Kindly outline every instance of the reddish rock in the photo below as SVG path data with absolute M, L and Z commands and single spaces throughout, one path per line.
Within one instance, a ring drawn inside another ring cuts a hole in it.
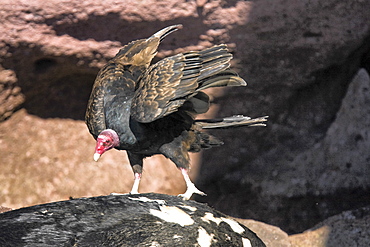
M 6 119 L 12 115 L 14 111 L 18 110 L 24 101 L 24 96 L 21 92 L 21 88 L 16 85 L 17 79 L 13 70 L 5 70 L 0 67 L 0 122 Z
M 244 219 L 240 219 L 236 218 L 235 220 L 244 225 L 256 233 L 256 234 L 264 243 L 267 247 L 289 247 L 294 246 L 296 245 L 291 245 L 288 234 L 283 231 L 279 228 L 278 227 L 266 224 L 265 223 L 252 220 Z
M 0 141 L 1 165 L 0 181 L 2 185 L 0 189 L 0 205 L 15 208 L 54 201 L 64 200 L 70 197 L 76 197 L 106 195 L 113 192 L 120 193 L 128 193 L 131 189 L 134 177 L 125 153 L 115 150 L 108 153 L 98 162 L 93 162 L 94 142 L 83 122 L 69 119 L 43 119 L 36 116 L 27 114 L 25 110 L 19 110 L 10 119 L 0 124 Z M 145 160 L 143 177 L 139 192 L 154 192 L 176 195 L 185 191 L 185 183 L 180 172 L 173 163 L 161 156 L 155 156 Z M 198 159 L 193 159 L 195 165 Z
M 235 55 L 233 66 L 248 83 L 248 87 L 225 91 L 213 90 L 213 109 L 207 116 L 241 114 L 253 116 L 270 115 L 268 128 L 242 128 L 215 132 L 225 143 L 224 147 L 204 152 L 198 185 L 209 196 L 203 199 L 223 212 L 239 217 L 260 219 L 278 226 L 290 233 L 302 231 L 330 216 L 347 209 L 363 206 L 369 199 L 370 181 L 368 171 L 368 153 L 363 154 L 363 150 L 369 150 L 367 118 L 360 118 L 356 113 L 368 111 L 369 103 L 350 99 L 357 96 L 347 90 L 354 76 L 361 68 L 370 69 L 370 1 L 294 1 L 290 0 L 266 1 L 156 1 L 152 0 L 131 2 L 110 0 L 104 1 L 47 1 L 1 0 L 0 64 L 3 69 L 0 73 L 0 120 L 8 119 L 0 125 L 1 171 L 0 205 L 15 207 L 62 199 L 70 196 L 93 195 L 127 191 L 132 182 L 132 173 L 123 152 L 107 154 L 97 166 L 92 163 L 90 149 L 95 146 L 82 121 L 91 86 L 98 70 L 124 44 L 132 40 L 146 37 L 164 26 L 181 23 L 185 28 L 167 38 L 160 47 L 159 58 L 187 50 L 198 49 L 221 43 L 227 43 Z M 163 162 L 163 158 L 155 157 L 145 164 L 147 181 L 148 189 L 141 190 L 176 194 L 183 191 L 182 177 L 171 162 L 157 168 L 157 161 Z M 350 125 L 343 115 L 352 106 L 356 117 Z M 334 152 L 334 147 L 344 150 L 349 162 L 332 164 L 327 161 L 339 161 L 344 152 Z M 360 126 L 364 128 L 361 133 L 347 132 L 346 126 Z M 336 130 L 347 139 L 343 142 L 335 136 Z M 317 148 L 324 144 L 331 148 L 329 153 L 325 148 Z M 20 106 L 25 109 L 11 116 Z M 366 98 L 366 89 L 360 98 Z
M 0 213 L 7 212 L 7 211 L 11 211 L 13 209 L 1 206 L 0 207 Z

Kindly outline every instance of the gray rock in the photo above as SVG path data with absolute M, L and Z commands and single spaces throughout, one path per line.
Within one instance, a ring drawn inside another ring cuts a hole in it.
M 322 195 L 333 193 L 340 189 L 367 188 L 370 186 L 370 91 L 370 79 L 368 74 L 365 69 L 361 69 L 355 76 L 349 86 L 347 92 L 337 113 L 335 119 L 329 127 L 324 138 L 307 150 L 297 155 L 291 162 L 287 164 L 287 168 L 282 172 L 277 174 L 276 179 L 269 181 L 265 181 L 261 184 L 263 191 L 267 193 L 284 195 L 290 197 L 307 194 Z M 275 190 L 270 189 L 275 186 Z
M 367 132 L 369 128 L 368 114 L 369 102 L 365 98 L 369 92 L 359 90 L 360 96 L 355 95 L 351 90 L 352 80 L 362 67 L 369 71 L 370 37 L 370 17 L 366 12 L 369 7 L 370 2 L 344 2 L 333 0 L 312 2 L 280 1 L 274 3 L 263 1 L 255 2 L 251 5 L 245 22 L 230 31 L 230 38 L 236 45 L 236 58 L 239 58 L 240 75 L 249 83 L 247 89 L 231 91 L 216 100 L 219 108 L 218 115 L 223 116 L 232 113 L 237 114 L 241 109 L 252 116 L 261 114 L 270 116 L 268 126 L 263 129 L 237 129 L 215 134 L 226 143 L 219 152 L 205 152 L 201 175 L 200 185 L 209 195 L 205 200 L 220 210 L 237 217 L 258 219 L 280 227 L 289 233 L 300 232 L 330 216 L 351 208 L 365 205 L 364 201 L 369 200 L 369 191 L 370 185 L 368 152 L 370 145 Z M 344 101 L 351 102 L 353 109 L 347 120 L 343 111 Z M 340 129 L 339 137 L 334 137 Z
M 266 245 L 251 231 L 245 226 L 205 205 L 192 201 L 185 201 L 179 197 L 150 193 L 152 194 L 119 195 L 89 198 L 83 198 L 34 206 L 11 211 L 0 214 L 0 245 L 4 247 L 9 246 L 136 246 L 198 246 L 202 247 L 221 246 L 262 247 Z
M 290 236 L 289 238 L 293 246 L 308 247 L 314 246 L 317 247 L 332 247 L 343 246 L 364 247 L 370 245 L 370 207 L 368 206 L 355 210 L 342 212 L 341 214 L 330 217 L 304 233 Z
M 225 180 L 236 179 L 242 185 L 254 187 L 266 196 L 271 195 L 288 196 L 305 195 L 308 190 L 315 191 L 315 185 L 305 185 L 307 180 L 316 179 L 315 174 L 309 174 L 302 180 L 299 173 L 314 161 L 302 161 L 307 150 L 318 148 L 319 144 L 327 135 L 332 125 L 345 124 L 345 121 L 335 124 L 345 96 L 352 93 L 346 90 L 361 67 L 366 67 L 369 63 L 366 58 L 370 51 L 370 17 L 363 10 L 370 2 L 345 2 L 333 0 L 312 2 L 275 2 L 271 5 L 267 0 L 252 4 L 246 23 L 230 31 L 230 38 L 236 45 L 236 58 L 240 58 L 241 75 L 250 83 L 245 90 L 239 89 L 227 94 L 217 100 L 220 108 L 219 115 L 225 115 L 242 111 L 253 116 L 261 114 L 270 116 L 267 129 L 238 129 L 234 131 L 218 133 L 225 141 L 224 150 L 217 153 L 204 153 L 207 161 L 202 171 L 208 182 L 221 175 Z M 356 172 L 365 169 L 363 161 L 369 156 L 360 159 L 357 150 L 357 141 L 350 142 L 346 155 L 350 155 L 352 160 L 344 163 L 351 167 L 357 181 L 348 182 L 346 188 L 370 187 L 368 174 Z M 355 112 L 364 111 L 368 108 L 368 100 L 352 104 Z M 366 129 L 368 121 L 363 118 L 348 119 L 354 126 L 358 124 Z M 332 169 L 331 160 L 326 164 L 322 164 L 322 157 L 315 166 L 321 166 L 328 174 Z M 339 182 L 332 186 L 327 185 L 319 187 L 328 187 L 331 193 Z M 368 148 L 369 143 L 364 140 L 362 144 L 364 149 Z M 365 97 L 367 92 L 359 92 Z M 340 164 L 342 170 L 348 170 Z M 366 137 L 356 136 L 361 139 Z

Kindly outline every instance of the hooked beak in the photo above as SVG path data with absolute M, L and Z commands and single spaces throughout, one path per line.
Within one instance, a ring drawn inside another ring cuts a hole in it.
M 107 151 L 119 145 L 119 138 L 117 134 L 114 130 L 108 129 L 106 129 L 100 133 L 96 139 L 96 143 L 94 156 L 93 157 L 94 161 L 98 161 L 101 155 Z
M 102 141 L 98 139 L 97 144 L 96 142 L 95 152 L 93 157 L 94 161 L 98 161 L 100 157 L 104 152 L 108 150 L 107 148 Z
M 98 161 L 101 155 L 102 154 L 96 153 L 94 153 L 93 159 L 95 160 L 93 161 Z

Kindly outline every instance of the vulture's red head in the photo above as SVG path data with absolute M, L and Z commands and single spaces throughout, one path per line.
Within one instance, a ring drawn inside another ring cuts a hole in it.
M 97 138 L 96 143 L 95 151 L 94 156 L 94 160 L 97 161 L 103 153 L 115 147 L 119 146 L 119 139 L 118 135 L 115 131 L 110 129 L 105 129 L 107 130 L 102 131 Z

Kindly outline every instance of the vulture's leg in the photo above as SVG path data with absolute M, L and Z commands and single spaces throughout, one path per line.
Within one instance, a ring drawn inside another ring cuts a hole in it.
M 128 156 L 130 163 L 131 166 L 134 173 L 134 181 L 130 194 L 139 194 L 138 190 L 142 174 L 143 162 L 143 158 L 145 158 L 141 155 L 130 153 L 132 152 L 127 151 Z
M 184 200 L 189 200 L 194 193 L 204 196 L 206 196 L 206 194 L 198 189 L 196 187 L 192 181 L 190 180 L 187 169 L 183 168 L 180 168 L 181 171 L 183 176 L 186 183 L 187 189 L 185 193 L 184 194 L 180 194 L 177 196 L 183 197 Z
M 179 136 L 181 137 L 176 138 L 171 142 L 161 146 L 160 151 L 168 158 L 172 160 L 181 171 L 183 176 L 186 183 L 187 189 L 185 193 L 177 196 L 183 197 L 184 200 L 189 200 L 193 193 L 202 195 L 206 195 L 205 193 L 196 188 L 196 187 L 189 177 L 188 172 L 190 162 L 190 158 L 188 152 L 188 147 L 186 141 L 183 140 L 184 136 Z
M 143 173 L 140 173 L 134 172 L 134 182 L 132 188 L 130 192 L 130 194 L 139 194 L 138 190 L 142 174 Z

